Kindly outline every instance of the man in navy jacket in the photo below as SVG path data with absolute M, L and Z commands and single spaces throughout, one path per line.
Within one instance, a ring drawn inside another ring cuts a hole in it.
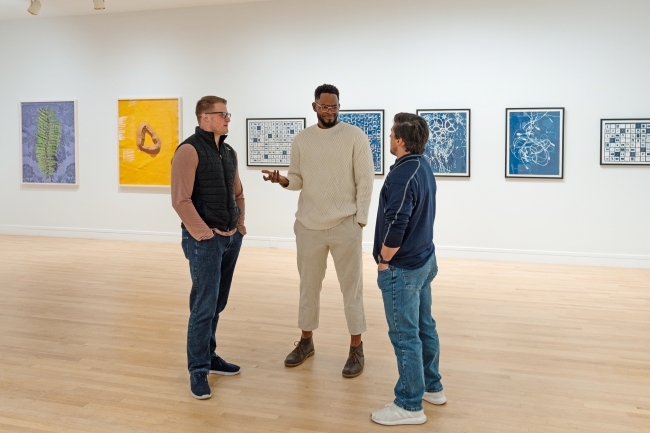
M 398 363 L 399 379 L 395 387 L 395 400 L 382 409 L 372 413 L 372 420 L 382 425 L 423 424 L 427 419 L 422 406 L 422 400 L 435 404 L 442 404 L 446 402 L 439 372 L 439 342 L 434 319 L 431 313 L 431 283 L 438 271 L 433 240 L 433 227 L 436 203 L 436 183 L 430 166 L 423 155 L 430 134 L 426 121 L 416 114 L 400 113 L 395 116 L 390 138 L 390 150 L 397 158 L 386 179 L 380 194 L 373 254 L 378 264 L 378 284 L 381 290 L 389 329 L 389 336 L 394 348 Z

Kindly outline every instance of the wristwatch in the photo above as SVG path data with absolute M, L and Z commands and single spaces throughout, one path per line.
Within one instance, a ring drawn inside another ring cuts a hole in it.
M 379 264 L 390 264 L 390 261 L 384 260 L 380 252 L 378 255 L 378 258 Z

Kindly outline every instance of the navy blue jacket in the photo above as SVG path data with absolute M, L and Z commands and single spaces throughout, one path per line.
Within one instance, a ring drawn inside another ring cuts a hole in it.
M 373 255 L 376 261 L 383 244 L 391 248 L 401 247 L 389 262 L 391 266 L 406 269 L 417 269 L 423 266 L 435 251 L 433 240 L 433 228 L 436 206 L 436 185 L 434 176 L 430 166 L 422 154 L 406 154 L 398 159 L 390 169 L 380 193 L 375 232 Z

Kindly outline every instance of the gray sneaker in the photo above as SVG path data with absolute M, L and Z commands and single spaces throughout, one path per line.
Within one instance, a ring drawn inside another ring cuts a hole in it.
M 353 378 L 358 376 L 363 372 L 364 365 L 363 342 L 358 347 L 354 347 L 350 346 L 349 356 L 343 369 L 342 372 L 343 377 L 348 378 Z
M 314 355 L 315 351 L 312 336 L 306 339 L 302 338 L 299 342 L 295 342 L 295 349 L 286 357 L 284 362 L 286 367 L 294 367 L 300 365 L 309 357 Z
M 445 404 L 447 400 L 443 390 L 442 390 L 438 392 L 425 392 L 424 391 L 423 400 L 428 402 L 432 404 L 439 405 Z
M 423 410 L 415 411 L 408 411 L 397 406 L 393 403 L 388 404 L 382 409 L 371 414 L 371 420 L 379 424 L 392 426 L 393 425 L 414 425 L 426 423 L 427 418 Z

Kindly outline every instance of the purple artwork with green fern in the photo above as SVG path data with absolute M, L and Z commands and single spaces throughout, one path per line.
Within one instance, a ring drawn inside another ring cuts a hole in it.
M 76 158 L 75 101 L 62 101 L 60 102 L 30 102 L 21 104 L 22 124 L 22 183 L 39 184 L 77 184 Z

